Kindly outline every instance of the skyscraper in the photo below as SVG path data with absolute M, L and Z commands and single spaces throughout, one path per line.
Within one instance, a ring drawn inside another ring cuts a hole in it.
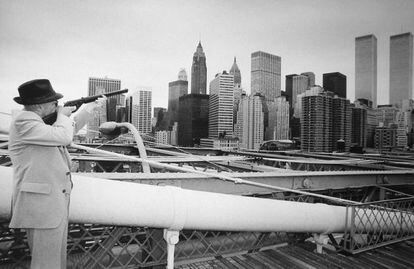
M 413 88 L 413 36 L 410 32 L 407 33 L 396 35 L 390 37 L 390 104 L 396 104 L 401 105 L 402 100 L 414 99 Z
M 372 35 L 368 35 L 355 38 L 355 99 L 367 99 L 373 102 L 375 108 L 377 104 L 377 40 L 375 36 L 371 34 Z
M 327 73 L 323 74 L 323 87 L 325 90 L 333 92 L 334 94 L 340 96 L 338 97 L 346 98 L 346 77 L 345 75 L 338 72 L 334 72 L 332 73 Z
M 315 74 L 312 72 L 303 72 L 305 73 L 301 73 L 301 75 L 306 76 L 308 77 L 309 81 L 309 87 L 311 87 L 315 86 Z
M 193 56 L 193 58 L 191 70 L 191 93 L 198 94 L 206 94 L 207 80 L 207 76 L 206 57 L 200 42 L 199 43 L 195 52 Z
M 269 112 L 268 128 L 266 129 L 265 140 L 278 140 L 289 139 L 289 102 L 287 101 L 285 96 L 276 97 L 274 102 L 268 102 L 267 104 Z
M 264 110 L 263 106 L 264 102 L 264 98 L 258 94 L 249 96 L 243 95 L 241 100 L 239 104 L 237 115 L 237 123 L 235 128 L 237 137 L 239 137 L 240 143 L 240 148 L 245 149 L 254 149 L 258 150 L 263 141 L 264 133 Z
M 179 101 L 179 97 L 188 94 L 188 82 L 186 78 L 185 70 L 181 70 L 178 76 L 178 80 L 169 83 L 169 87 L 168 108 L 168 113 L 170 118 L 170 124 L 173 126 L 174 122 L 178 122 Z
M 320 94 L 318 95 L 314 95 L 304 96 L 302 99 L 302 107 L 301 130 L 301 148 L 303 151 L 316 152 L 331 152 L 332 150 L 332 97 L 325 94 Z
M 130 123 L 134 125 L 140 133 L 146 134 L 151 132 L 151 113 L 152 97 L 152 93 L 150 89 L 139 88 L 134 92 L 127 98 L 127 117 Z
M 209 105 L 209 95 L 201 94 L 190 94 L 179 97 L 179 109 L 178 132 L 178 145 L 183 146 L 188 146 L 192 147 L 197 144 L 200 144 L 200 138 L 208 138 L 208 127 Z
M 251 91 L 252 95 L 259 93 L 267 99 L 265 100 L 274 100 L 275 97 L 279 97 L 281 94 L 281 57 L 260 51 L 258 51 L 251 54 Z
M 103 123 L 109 120 L 115 120 L 117 116 L 116 115 L 116 105 L 124 105 L 121 101 L 121 95 L 117 95 L 109 98 L 104 106 L 94 111 L 94 116 L 88 121 L 88 125 L 87 134 L 88 139 L 93 139 L 99 136 L 98 130 L 99 126 Z M 102 94 L 120 90 L 121 86 L 121 81 L 117 79 L 106 78 L 108 77 L 102 78 L 90 77 L 88 80 L 88 96 Z
M 232 66 L 229 72 L 230 74 L 234 76 L 234 84 L 237 85 L 241 86 L 241 73 L 238 66 L 236 62 L 236 57 L 234 57 L 234 61 Z
M 233 123 L 234 85 L 234 77 L 225 71 L 222 73 L 217 74 L 215 78 L 210 82 L 210 89 L 209 112 L 209 138 L 218 138 L 223 137 L 227 135 L 229 136 L 233 134 Z

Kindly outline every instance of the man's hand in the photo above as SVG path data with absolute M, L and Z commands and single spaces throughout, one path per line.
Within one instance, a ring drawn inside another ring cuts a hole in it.
M 69 117 L 76 108 L 75 106 L 70 106 L 66 107 L 58 106 L 58 108 L 57 112 Z

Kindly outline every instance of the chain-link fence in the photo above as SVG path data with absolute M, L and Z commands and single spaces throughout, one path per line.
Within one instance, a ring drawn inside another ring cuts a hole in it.
M 367 203 L 359 205 L 347 206 L 347 215 L 351 219 L 347 220 L 346 230 L 341 244 L 344 250 L 351 253 L 357 253 L 389 244 L 409 239 L 414 238 L 414 197 Z
M 114 226 L 107 226 L 88 224 L 70 224 L 68 238 L 68 268 L 146 268 L 155 268 L 159 266 L 165 267 L 167 256 L 167 245 L 163 238 L 163 230 L 150 228 Z M 286 234 L 282 233 L 229 232 L 182 230 L 180 234 L 180 240 L 175 249 L 175 260 L 179 261 L 216 256 L 244 251 L 254 252 L 263 247 L 286 242 L 288 238 Z M 24 230 L 8 228 L 8 223 L 0 223 L 0 268 L 29 268 L 30 260 L 30 255 Z

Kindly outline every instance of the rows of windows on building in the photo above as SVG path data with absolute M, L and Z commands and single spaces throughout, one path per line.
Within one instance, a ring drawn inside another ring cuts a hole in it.
M 241 83 L 241 73 L 235 57 L 229 72 L 225 71 L 220 72 L 207 84 L 206 56 L 200 41 L 193 55 L 191 70 L 191 84 L 189 85 L 185 69 L 181 69 L 178 74 L 178 80 L 168 83 L 168 108 L 155 107 L 151 116 L 151 88 L 138 88 L 126 96 L 120 95 L 109 98 L 106 105 L 97 111 L 95 117 L 89 122 L 87 136 L 89 140 L 99 139 L 98 126 L 105 121 L 131 122 L 141 134 L 152 136 L 157 144 L 190 147 L 210 147 L 226 149 L 266 149 L 262 145 L 277 145 L 277 141 L 289 143 L 304 151 L 321 152 L 360 150 L 367 148 L 374 148 L 382 150 L 412 147 L 414 138 L 413 121 L 414 108 L 413 93 L 413 37 L 411 33 L 390 36 L 390 79 L 389 83 L 390 105 L 377 105 L 377 38 L 372 34 L 355 38 L 355 100 L 352 104 L 347 98 L 347 77 L 339 72 L 329 72 L 322 75 L 322 86 L 315 84 L 315 74 L 311 72 L 285 75 L 285 91 L 281 91 L 281 57 L 261 51 L 251 53 L 251 94 L 247 95 Z M 121 81 L 116 79 L 102 78 L 89 78 L 88 94 L 92 95 L 121 90 Z

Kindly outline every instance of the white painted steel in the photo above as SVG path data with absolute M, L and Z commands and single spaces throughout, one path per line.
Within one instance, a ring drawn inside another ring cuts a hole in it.
M 222 194 L 187 190 L 170 186 L 157 186 L 135 183 L 114 181 L 75 175 L 73 179 L 74 185 L 71 196 L 70 211 L 70 221 L 77 223 L 90 223 L 108 225 L 118 225 L 163 228 L 171 230 L 191 229 L 208 230 L 241 231 L 273 231 L 321 233 L 344 232 L 347 212 L 345 207 L 322 204 L 311 204 Z M 10 211 L 12 187 L 12 168 L 0 166 L 0 218 L 5 219 L 10 219 Z M 366 230 L 378 230 L 388 221 L 377 223 L 372 218 L 363 222 Z M 412 214 L 403 214 L 396 212 L 395 217 L 403 217 L 406 223 L 413 218 Z M 412 230 L 414 227 L 402 227 Z M 369 223 L 374 223 L 371 227 Z

